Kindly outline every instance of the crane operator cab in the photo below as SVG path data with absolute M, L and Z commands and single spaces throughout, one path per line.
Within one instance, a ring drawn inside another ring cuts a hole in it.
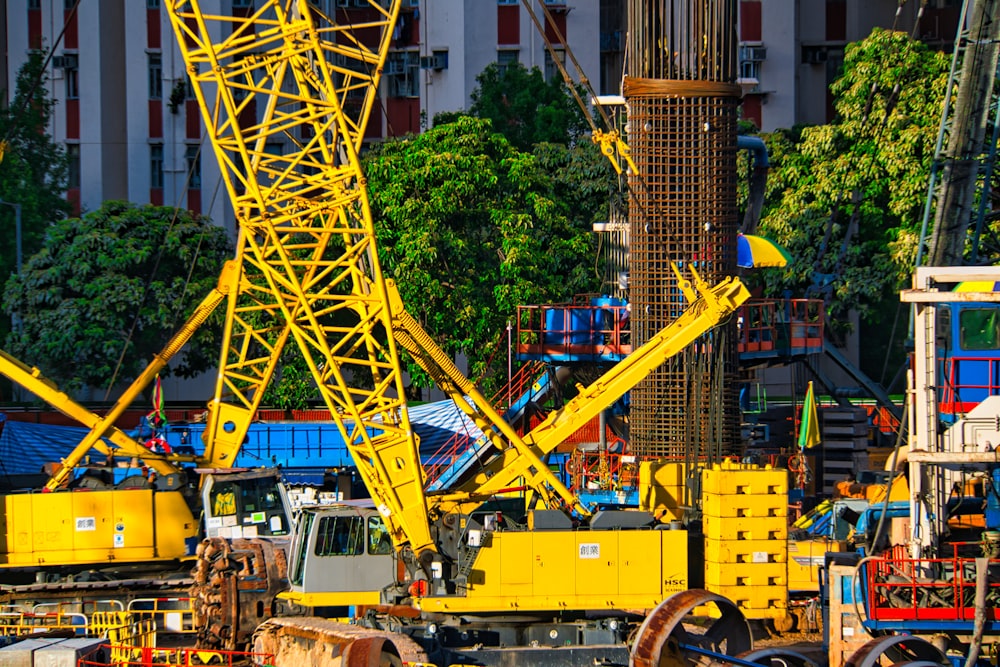
M 287 491 L 276 470 L 260 470 L 251 472 L 215 473 L 206 476 L 202 490 L 206 537 L 245 538 L 287 536 L 291 531 L 292 513 Z

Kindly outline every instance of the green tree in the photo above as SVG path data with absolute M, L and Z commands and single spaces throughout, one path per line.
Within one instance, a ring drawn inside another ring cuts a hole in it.
M 40 248 L 48 225 L 53 221 L 61 219 L 70 213 L 72 206 L 64 197 L 67 187 L 68 165 L 64 149 L 54 142 L 49 133 L 54 104 L 47 94 L 47 71 L 44 67 L 44 53 L 33 50 L 17 75 L 14 93 L 10 105 L 0 108 L 0 138 L 6 145 L 0 165 L 0 200 L 20 206 L 22 221 L 22 251 L 25 258 Z M 0 245 L 0 274 L 3 278 L 16 272 L 15 211 L 12 206 L 0 205 L 0 233 L 11 242 Z M 7 332 L 9 322 L 0 325 L 0 332 Z
M 491 120 L 496 131 L 504 135 L 515 148 L 527 152 L 534 144 L 547 142 L 568 144 L 590 130 L 581 110 L 561 79 L 546 80 L 537 66 L 529 70 L 519 63 L 506 64 L 502 69 L 497 63 L 491 63 L 477 77 L 477 87 L 471 94 L 472 104 L 469 112 L 476 117 Z
M 761 232 L 784 245 L 795 259 L 788 269 L 761 273 L 771 295 L 789 288 L 794 294 L 815 293 L 827 297 L 832 322 L 840 322 L 847 310 L 856 309 L 864 321 L 871 321 L 886 304 L 898 302 L 896 291 L 910 280 L 943 98 L 947 83 L 949 58 L 898 32 L 875 29 L 866 40 L 847 46 L 843 72 L 831 88 L 837 117 L 831 124 L 776 132 L 766 137 L 772 165 L 768 186 L 768 200 L 761 223 Z
M 593 291 L 600 284 L 593 268 L 596 242 L 590 223 L 606 211 L 606 193 L 600 196 L 594 179 L 603 159 L 594 149 L 590 161 L 583 154 L 558 146 L 539 147 L 540 157 L 518 151 L 485 120 L 463 117 L 450 124 L 440 125 L 420 135 L 386 143 L 374 149 L 365 160 L 381 257 L 387 278 L 396 280 L 409 311 L 423 324 L 445 350 L 452 354 L 463 352 L 469 357 L 473 377 L 483 373 L 518 305 L 565 301 L 575 293 Z M 411 366 L 416 385 L 425 386 L 428 379 Z
M 169 207 L 139 206 L 123 201 L 108 201 L 93 213 L 56 222 L 47 229 L 42 249 L 27 260 L 22 277 L 12 276 L 5 286 L 4 307 L 7 312 L 20 314 L 23 328 L 8 335 L 6 348 L 19 358 L 38 367 L 65 390 L 72 391 L 87 386 L 110 388 L 112 381 L 129 382 L 147 365 L 216 283 L 224 261 L 232 256 L 232 244 L 226 232 L 203 217 Z M 222 327 L 204 325 L 171 364 L 172 372 L 188 378 L 216 364 Z

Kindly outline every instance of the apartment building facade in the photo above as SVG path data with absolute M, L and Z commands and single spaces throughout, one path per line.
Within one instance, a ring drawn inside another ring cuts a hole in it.
M 184 66 L 160 0 L 0 0 L 0 36 L 4 41 L 2 75 L 8 90 L 30 49 L 52 50 L 48 93 L 56 102 L 52 136 L 65 145 L 72 164 L 69 198 L 82 210 L 92 210 L 109 198 L 190 207 L 233 230 L 232 215 L 214 158 L 203 140 L 204 129 L 184 73 Z M 548 76 L 559 76 L 554 58 L 564 61 L 574 78 L 577 74 L 556 36 L 561 32 L 595 91 L 614 95 L 620 88 L 626 27 L 623 0 L 532 0 L 535 14 L 545 24 L 545 37 L 557 47 L 554 57 L 520 0 L 405 0 L 385 71 L 381 104 L 365 135 L 370 142 L 423 130 L 431 124 L 436 113 L 468 109 L 478 74 L 491 62 L 539 67 Z M 903 4 L 897 17 L 898 0 L 740 0 L 740 82 L 744 89 L 743 114 L 765 132 L 800 123 L 824 123 L 833 117 L 829 87 L 842 63 L 845 44 L 865 37 L 875 25 L 914 31 L 918 1 Z M 962 0 L 931 0 L 915 33 L 933 42 L 948 45 L 953 39 Z M 364 20 L 367 0 L 313 0 L 319 9 L 352 20 Z M 238 15 L 253 11 L 254 0 L 202 0 L 206 12 Z M 545 23 L 541 1 L 553 18 Z
M 843 64 L 845 47 L 850 43 L 866 38 L 874 27 L 899 30 L 913 35 L 935 48 L 950 49 L 954 41 L 963 0 L 930 0 L 919 15 L 921 0 L 911 0 L 901 3 L 897 0 L 741 0 L 739 26 L 741 83 L 745 92 L 742 108 L 743 117 L 753 121 L 764 133 L 801 124 L 823 124 L 834 119 L 833 101 L 829 87 L 837 77 Z

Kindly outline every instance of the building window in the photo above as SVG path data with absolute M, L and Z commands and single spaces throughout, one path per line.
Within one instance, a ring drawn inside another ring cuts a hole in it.
M 77 0 L 64 0 L 64 11 L 70 11 L 75 9 L 77 5 Z
M 160 0 L 146 0 L 147 9 L 160 9 Z
M 553 59 L 552 54 L 549 50 L 546 50 L 545 57 L 545 77 L 547 81 L 562 80 L 562 75 L 558 66 Z M 560 63 L 564 65 L 565 63 L 565 51 L 561 49 L 556 49 L 556 53 Z
M 235 8 L 248 8 L 253 7 L 253 0 L 232 0 L 232 6 L 235 10 Z
M 419 82 L 420 60 L 419 53 L 415 51 L 398 51 L 389 53 L 384 74 L 388 88 L 387 92 L 389 97 L 419 97 Z
M 161 144 L 152 144 L 150 147 L 150 187 L 156 189 L 162 189 L 164 186 L 164 146 Z
M 68 67 L 64 69 L 64 75 L 66 90 L 66 98 L 72 100 L 79 99 L 79 68 L 75 67 Z
M 28 10 L 41 10 L 41 0 L 28 0 L 28 4 L 27 6 Z
M 162 57 L 160 53 L 147 53 L 148 61 L 148 85 L 149 99 L 162 99 L 163 76 L 162 75 Z
M 81 184 L 80 144 L 66 144 L 66 153 L 68 161 L 68 189 L 79 189 Z
M 506 49 L 497 51 L 497 61 L 499 73 L 502 76 L 505 72 L 508 66 L 514 64 L 519 63 L 519 50 L 513 49 Z
M 497 0 L 497 4 L 500 5 L 516 5 L 521 1 L 519 0 Z
M 187 189 L 201 189 L 200 146 L 195 145 L 191 145 L 186 147 L 186 158 L 188 170 L 188 174 Z

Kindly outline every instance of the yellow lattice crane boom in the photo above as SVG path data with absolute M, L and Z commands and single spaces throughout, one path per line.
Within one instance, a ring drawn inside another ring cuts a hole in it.
M 206 431 L 206 457 L 224 461 L 233 457 L 289 336 L 294 339 L 311 370 L 367 485 L 397 542 L 408 542 L 415 552 L 433 551 L 416 440 L 408 417 L 399 355 L 391 335 L 386 287 L 376 251 L 371 214 L 358 157 L 401 2 L 369 2 L 362 20 L 350 23 L 336 21 L 305 0 L 264 0 L 246 17 L 207 14 L 197 1 L 170 0 L 166 4 L 239 225 L 238 251 L 244 270 L 240 288 L 229 302 L 222 365 Z

